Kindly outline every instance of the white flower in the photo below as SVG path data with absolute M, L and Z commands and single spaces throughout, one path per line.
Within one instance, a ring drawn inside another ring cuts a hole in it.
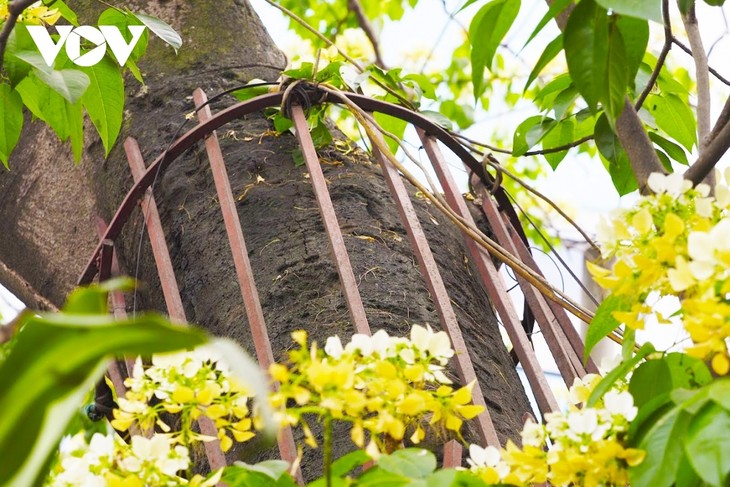
M 604 407 L 613 415 L 619 415 L 624 417 L 628 421 L 632 421 L 636 416 L 638 411 L 633 402 L 633 398 L 628 391 L 619 392 L 615 390 L 609 390 L 604 397 Z
M 374 334 L 371 338 L 372 349 L 374 353 L 378 354 L 382 358 L 386 357 L 391 344 L 390 338 L 386 331 L 381 329 Z
M 521 433 L 521 437 L 523 445 L 535 446 L 536 447 L 541 447 L 545 440 L 545 427 L 533 421 L 527 421 L 525 424 Z
M 344 351 L 341 341 L 338 335 L 327 337 L 324 349 L 325 353 L 331 357 L 335 359 L 339 359 L 342 355 Z
M 683 178 L 682 174 L 674 173 L 668 175 L 664 175 L 660 173 L 652 173 L 649 177 L 647 182 L 650 189 L 657 194 L 666 193 L 673 197 L 677 197 L 692 188 L 692 183 L 689 181 Z
M 490 445 L 484 448 L 475 444 L 471 444 L 469 447 L 469 454 L 470 458 L 466 460 L 472 467 L 494 467 L 501 461 L 501 455 L 499 451 L 496 447 Z
M 567 421 L 570 431 L 579 437 L 586 435 L 592 435 L 596 430 L 598 426 L 598 418 L 596 410 L 593 408 L 588 408 L 582 410 L 573 412 L 568 416 Z
M 714 204 L 713 206 L 714 199 L 711 197 L 707 197 L 705 198 L 697 198 L 695 201 L 695 206 L 697 214 L 702 217 L 707 218 L 712 218 L 714 211 Z
M 100 463 L 100 458 L 105 457 L 110 458 L 114 456 L 115 445 L 114 444 L 114 437 L 111 435 L 103 435 L 100 433 L 95 433 L 92 437 L 88 447 L 90 462 L 92 464 L 96 464 Z
M 351 353 L 357 351 L 358 351 L 365 357 L 372 355 L 373 349 L 372 341 L 371 337 L 363 334 L 354 334 L 351 339 L 351 340 L 345 347 L 345 352 Z
M 411 341 L 416 348 L 423 353 L 426 352 L 433 357 L 440 361 L 443 366 L 454 354 L 448 335 L 442 331 L 435 333 L 428 323 L 425 328 L 418 325 L 413 326 L 411 332 Z

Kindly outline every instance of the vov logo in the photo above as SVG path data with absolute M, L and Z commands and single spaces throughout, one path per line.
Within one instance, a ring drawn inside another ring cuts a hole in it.
M 45 26 L 29 25 L 27 28 L 45 62 L 51 67 L 64 45 L 69 59 L 78 66 L 87 67 L 97 64 L 105 56 L 107 44 L 121 66 L 124 65 L 141 37 L 146 27 L 138 25 L 127 26 L 132 34 L 131 42 L 127 43 L 117 26 L 103 25 L 96 27 L 86 25 L 77 27 L 57 24 L 56 29 L 61 38 L 55 43 Z M 82 38 L 96 46 L 88 52 L 81 54 L 81 42 Z

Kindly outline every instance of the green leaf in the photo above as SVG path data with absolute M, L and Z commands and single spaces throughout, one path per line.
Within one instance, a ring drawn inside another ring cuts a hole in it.
M 573 3 L 572 0 L 556 0 L 551 2 L 548 11 L 541 19 L 526 41 L 522 48 L 523 49 L 530 43 L 545 26 L 568 6 Z
M 574 141 L 575 122 L 571 117 L 558 122 L 545 136 L 542 141 L 542 149 L 550 149 L 566 145 Z M 551 167 L 555 170 L 561 161 L 564 159 L 569 150 L 564 150 L 559 152 L 544 154 L 544 157 Z
M 595 0 L 603 7 L 616 13 L 647 20 L 652 20 L 663 25 L 661 0 Z
M 597 309 L 593 319 L 589 325 L 587 331 L 585 341 L 584 360 L 587 360 L 593 348 L 604 338 L 619 327 L 620 323 L 611 315 L 615 311 L 626 311 L 630 309 L 631 305 L 631 300 L 624 296 L 609 295 L 606 299 L 603 300 Z
M 706 385 L 712 383 L 712 375 L 706 364 L 701 360 L 683 353 L 675 352 L 667 355 L 661 359 L 668 365 L 672 380 L 673 388 L 678 388 L 695 389 Z
M 714 403 L 708 403 L 692 420 L 689 426 L 687 437 L 684 443 L 684 451 L 695 472 L 706 482 L 711 485 L 720 487 L 728 484 L 730 472 L 730 434 L 730 413 Z
M 649 37 L 649 25 L 647 21 L 634 18 L 620 16 L 616 22 L 616 26 L 620 32 L 623 39 L 626 55 L 626 64 L 630 86 L 633 88 L 635 84 L 635 79 L 647 49 Z
M 513 142 L 512 155 L 516 157 L 523 155 L 531 148 L 538 144 L 542 139 L 555 125 L 556 121 L 550 118 L 538 115 L 530 117 L 525 120 L 517 127 L 513 136 Z
M 71 104 L 55 91 L 37 78 L 36 74 L 32 73 L 15 88 L 21 96 L 25 105 L 35 116 L 48 124 L 56 133 L 61 141 L 71 140 L 72 147 L 76 161 L 80 159 L 81 151 L 83 147 L 83 116 L 81 101 Z
M 523 92 L 527 90 L 540 73 L 563 49 L 563 35 L 559 34 L 555 39 L 548 44 L 533 68 L 524 87 Z
M 673 484 L 679 463 L 684 455 L 681 438 L 685 435 L 692 415 L 682 411 L 679 407 L 675 407 L 657 419 L 637 447 L 646 451 L 646 456 L 642 463 L 629 469 L 630 483 L 631 487 L 668 487 Z
M 615 188 L 621 196 L 629 193 L 637 189 L 638 187 L 629 159 L 619 140 L 614 133 L 605 114 L 602 114 L 596 122 L 594 130 L 594 140 L 601 156 L 608 161 L 608 170 Z
M 71 24 L 75 26 L 80 26 L 77 17 L 74 11 L 69 8 L 62 0 L 44 0 L 43 3 L 50 8 L 58 9 L 62 17 L 67 20 Z M 106 25 L 101 22 L 98 22 L 98 25 Z
M 453 123 L 446 117 L 442 114 L 438 112 L 431 110 L 425 110 L 418 112 L 422 115 L 428 118 L 432 121 L 448 130 L 453 130 Z
M 3 413 L 3 420 L 0 424 L 0 476 L 9 485 L 22 487 L 35 484 L 44 477 L 48 462 L 69 420 L 91 385 L 97 380 L 109 357 L 117 354 L 144 355 L 193 347 L 206 342 L 205 334 L 195 329 L 172 325 L 167 319 L 155 314 L 145 314 L 133 319 L 117 320 L 107 314 L 35 314 L 30 312 L 22 316 L 20 330 L 14 339 L 14 345 L 0 367 L 0 409 Z M 105 291 L 96 288 L 96 292 L 106 295 Z
M 686 153 L 682 147 L 665 138 L 653 131 L 648 131 L 649 138 L 658 146 L 664 150 L 672 160 L 684 165 L 688 165 L 689 163 Z
M 391 473 L 413 479 L 425 478 L 435 470 L 437 465 L 436 458 L 433 453 L 427 450 L 414 448 L 406 448 L 408 449 L 398 450 L 388 455 L 384 455 L 379 458 L 377 463 L 379 468 Z
M 0 83 L 0 104 L 3 108 L 2 116 L 0 116 L 0 160 L 6 168 L 8 168 L 9 158 L 19 139 L 23 125 L 23 105 L 21 97 L 17 91 L 13 90 L 9 84 L 4 83 Z
M 718 380 L 713 383 L 710 387 L 709 395 L 712 400 L 719 404 L 724 408 L 730 412 L 730 379 L 724 378 L 726 379 Z
M 570 75 L 574 82 L 576 87 L 593 111 L 597 111 L 597 106 L 606 91 L 606 69 L 608 57 L 608 17 L 605 10 L 596 6 L 593 0 L 583 0 L 575 7 L 568 20 L 564 33 L 564 45 L 567 64 Z
M 607 75 L 606 82 L 606 89 L 605 93 L 601 94 L 601 100 L 604 107 L 604 111 L 613 124 L 622 112 L 625 102 L 626 92 L 629 82 L 629 74 L 627 64 L 627 57 L 622 35 L 620 30 L 614 25 L 609 30 L 609 36 L 606 71 Z
M 604 377 L 594 389 L 590 395 L 586 403 L 586 407 L 593 407 L 613 385 L 619 378 L 625 377 L 627 373 L 633 369 L 636 365 L 648 355 L 655 352 L 654 346 L 648 342 L 643 345 L 631 359 L 623 361 L 619 366 L 614 369 Z
M 655 397 L 669 393 L 673 387 L 672 377 L 667 363 L 663 360 L 650 360 L 642 364 L 633 372 L 629 387 L 629 391 L 633 396 L 635 406 L 639 408 Z
M 375 112 L 374 117 L 376 121 L 385 131 L 389 132 L 399 139 L 403 138 L 407 124 L 405 120 L 387 115 L 380 112 Z M 398 142 L 390 137 L 385 136 L 384 138 L 387 145 L 391 152 L 395 154 L 400 146 Z
M 107 157 L 118 136 L 121 129 L 124 105 L 124 83 L 119 68 L 111 58 L 105 57 L 97 64 L 83 69 L 90 81 L 89 87 L 82 97 L 81 101 L 98 133 L 105 149 L 105 154 Z
M 475 101 L 479 99 L 484 90 L 483 83 L 484 68 L 492 70 L 492 62 L 497 49 L 512 25 L 519 11 L 521 4 L 520 0 L 493 0 L 481 8 L 473 18 L 469 28 L 469 36 L 471 48 L 472 78 Z
M 77 69 L 69 69 L 55 70 L 51 68 L 46 64 L 41 55 L 37 53 L 24 51 L 16 53 L 16 56 L 34 67 L 33 71 L 38 78 L 68 101 L 73 104 L 84 94 L 90 83 L 88 76 L 83 72 Z
M 15 53 L 19 52 L 30 51 L 37 49 L 34 42 L 29 33 L 26 26 L 22 24 L 16 24 L 15 28 L 10 32 L 5 51 L 5 57 L 3 65 L 3 69 L 5 70 L 10 81 L 11 86 L 15 87 L 19 83 L 27 76 L 32 67 L 26 62 L 16 57 Z
M 348 474 L 354 469 L 363 465 L 372 459 L 364 450 L 355 450 L 341 457 L 332 463 L 331 468 L 332 475 L 338 477 L 342 477 Z
M 158 18 L 144 14 L 138 13 L 132 13 L 158 37 L 173 48 L 177 54 L 177 52 L 182 46 L 182 40 L 180 36 L 170 25 Z
M 662 93 L 660 94 L 650 94 L 647 98 L 644 105 L 653 116 L 659 128 L 690 151 L 697 141 L 696 124 L 694 114 L 691 109 L 679 96 L 669 93 Z
M 141 20 L 134 15 L 119 10 L 114 8 L 108 8 L 99 16 L 98 25 L 110 25 L 118 27 L 123 37 L 127 42 L 131 41 L 133 36 L 128 27 L 132 25 L 144 25 Z M 139 71 L 136 65 L 136 61 L 142 57 L 146 51 L 149 39 L 149 31 L 145 30 L 134 47 L 125 65 L 137 77 Z M 141 76 L 137 79 L 142 83 Z

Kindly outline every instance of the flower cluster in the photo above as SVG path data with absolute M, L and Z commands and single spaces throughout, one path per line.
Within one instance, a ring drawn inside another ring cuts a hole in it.
M 610 390 L 594 407 L 578 407 L 586 402 L 592 390 L 600 380 L 600 375 L 587 375 L 581 380 L 577 379 L 570 391 L 571 404 L 567 413 L 556 412 L 545 415 L 545 425 L 528 421 L 521 434 L 522 448 L 509 441 L 502 451 L 490 445 L 485 448 L 470 444 L 468 461 L 472 471 L 476 473 L 488 484 L 502 483 L 521 486 L 548 482 L 556 486 L 624 486 L 628 483 L 627 467 L 639 464 L 645 456 L 643 451 L 624 447 L 623 441 L 631 421 L 636 417 L 637 409 L 633 404 L 633 399 L 623 383 Z
M 412 328 L 410 338 L 392 337 L 382 330 L 371 336 L 357 334 L 344 346 L 338 337 L 330 337 L 321 351 L 315 342 L 308 346 L 306 331 L 293 332 L 293 339 L 300 347 L 289 352 L 288 364 L 272 364 L 270 371 L 272 378 L 280 383 L 280 388 L 272 397 L 273 407 L 279 411 L 283 424 L 296 425 L 301 424 L 308 444 L 313 447 L 317 445 L 303 416 L 309 414 L 351 422 L 351 439 L 359 448 L 365 445 L 365 431 L 370 433 L 369 451 L 374 453 L 390 447 L 407 437 L 416 445 L 426 436 L 426 427 L 441 435 L 451 432 L 458 436 L 463 421 L 477 416 L 484 408 L 471 404 L 471 384 L 455 389 L 444 373 L 444 367 L 454 353 L 447 335 L 443 332 L 434 332 L 429 326 L 423 327 L 416 325 Z
M 665 296 L 673 295 L 679 298 L 681 306 L 675 315 L 681 319 L 693 342 L 686 352 L 700 359 L 710 360 L 716 373 L 723 376 L 730 371 L 727 343 L 730 333 L 730 212 L 730 188 L 721 184 L 716 185 L 714 196 L 709 196 L 710 188 L 703 183 L 694 187 L 679 174 L 663 175 L 651 174 L 648 183 L 654 194 L 642 198 L 633 208 L 614 212 L 609 221 L 604 221 L 598 231 L 604 258 L 616 259 L 610 270 L 592 264 L 588 266 L 596 281 L 614 295 L 623 298 L 626 303 L 625 309 L 612 313 L 616 319 L 632 329 L 641 329 L 648 315 L 653 315 L 661 322 L 668 322 L 646 301 L 650 294 Z M 730 184 L 730 171 L 725 178 Z
M 234 440 L 244 443 L 255 435 L 248 405 L 248 392 L 229 372 L 225 365 L 216 356 L 214 350 L 208 347 L 202 347 L 191 352 L 183 352 L 152 356 L 151 366 L 143 366 L 141 360 L 137 360 L 131 377 L 124 382 L 128 389 L 125 397 L 118 398 L 119 409 L 115 410 L 112 424 L 118 431 L 126 431 L 135 421 L 142 430 L 150 430 L 156 426 L 166 433 L 172 429 L 160 416 L 166 413 L 174 415 L 180 419 L 180 424 L 170 436 L 184 445 L 194 441 L 210 441 L 216 439 L 193 431 L 191 424 L 202 416 L 210 418 L 217 428 L 223 451 L 230 449 Z
M 34 3 L 24 10 L 18 18 L 18 22 L 27 24 L 46 25 L 53 25 L 60 19 L 61 14 L 58 8 L 49 8 L 43 5 L 41 1 L 39 1 Z M 8 6 L 9 0 L 0 0 L 0 20 L 3 20 L 7 18 L 9 14 Z
M 214 486 L 220 478 L 220 472 L 206 480 L 199 476 L 193 477 L 190 481 L 179 475 L 190 467 L 189 449 L 177 443 L 167 435 L 157 434 L 149 438 L 142 436 L 133 436 L 129 445 L 116 435 L 103 435 L 96 432 L 87 443 L 83 431 L 70 438 L 66 447 L 62 448 L 58 462 L 46 481 L 46 485 L 54 487 L 96 486 L 119 486 L 132 487 L 148 485 L 153 486 L 172 486 L 187 485 L 199 487 Z

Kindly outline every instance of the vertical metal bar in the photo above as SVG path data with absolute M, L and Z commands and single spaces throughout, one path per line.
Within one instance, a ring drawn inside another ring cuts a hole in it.
M 343 289 L 344 294 L 352 321 L 358 333 L 370 335 L 370 329 L 352 268 L 327 186 L 302 108 L 295 104 L 290 111 L 296 134 L 300 144 L 323 221 Z
M 584 376 L 586 372 L 579 357 L 572 348 L 556 317 L 541 293 L 521 277 L 516 276 L 525 297 L 538 322 L 566 385 L 570 388 L 575 378 Z M 508 230 L 504 220 L 490 194 L 473 176 L 472 180 L 482 201 L 482 207 L 499 243 L 509 252 L 524 259 L 524 255 L 520 255 L 516 245 Z M 568 321 L 567 326 L 572 328 L 572 324 Z
M 564 308 L 554 301 L 545 299 L 557 320 L 560 327 L 566 336 L 575 353 L 578 357 L 582 357 L 583 353 L 585 349 L 585 345 L 578 331 L 573 325 Z M 513 225 L 506 216 L 502 214 L 503 219 L 507 227 L 510 237 L 516 248 L 517 254 L 522 260 L 526 264 L 539 274 L 544 277 L 534 258 L 517 233 Z M 600 373 L 593 358 L 589 358 L 584 368 L 589 373 Z
M 124 295 L 121 291 L 112 291 L 109 293 L 112 313 L 117 319 L 126 319 L 126 305 Z M 119 264 L 116 257 L 116 253 L 112 251 L 111 259 L 110 276 L 120 276 Z M 97 233 L 101 239 L 105 234 L 107 229 L 107 224 L 101 217 L 97 217 L 96 221 Z M 124 360 L 127 376 L 131 377 L 133 373 L 134 363 L 134 359 L 127 357 Z
M 113 241 L 106 239 L 102 243 L 101 252 L 99 256 L 100 260 L 99 267 L 99 282 L 103 282 L 111 277 L 112 258 L 113 258 L 114 252 Z M 116 360 L 112 360 L 109 364 L 108 368 L 109 376 L 113 384 L 117 394 L 123 396 L 125 392 L 124 379 L 122 373 Z
M 183 304 L 180 295 L 156 204 L 150 187 L 142 201 L 142 209 L 146 217 L 146 223 L 163 292 L 171 320 L 183 323 L 187 321 L 185 315 Z M 220 442 L 217 438 L 217 429 L 212 421 L 205 416 L 201 416 L 198 422 L 202 434 L 216 438 L 214 441 L 204 442 L 205 450 L 211 469 L 215 470 L 226 466 L 225 457 L 220 447 Z M 136 140 L 130 137 L 125 140 L 124 147 L 134 180 L 138 181 L 145 172 L 146 168 Z
M 542 414 L 559 410 L 559 406 L 549 386 L 533 349 L 521 324 L 501 277 L 497 271 L 489 254 L 480 247 L 470 238 L 465 236 L 467 247 L 481 277 L 483 284 L 500 316 L 508 335 L 527 377 L 536 399 L 539 408 Z M 474 221 L 458 188 L 448 168 L 435 139 L 429 136 L 421 129 L 417 129 L 425 150 L 436 172 L 438 178 L 445 192 L 446 199 L 451 208 L 469 223 L 473 225 Z
M 217 135 L 214 130 L 205 140 L 206 149 L 214 180 L 237 275 L 258 361 L 264 370 L 268 370 L 274 359 L 272 350 L 245 242 L 231 187 Z M 297 457 L 297 451 L 291 429 L 287 427 L 280 432 L 279 447 L 281 458 L 293 465 Z M 212 115 L 208 105 L 202 106 L 208 101 L 204 91 L 199 88 L 194 91 L 193 97 L 201 122 L 207 121 Z
M 443 464 L 443 468 L 453 468 L 462 466 L 463 446 L 455 440 L 451 440 L 444 445 Z
M 380 164 L 385 178 L 397 207 L 402 223 L 405 228 L 420 269 L 439 316 L 442 328 L 448 334 L 455 352 L 453 359 L 462 384 L 475 383 L 473 390 L 473 404 L 484 406 L 484 412 L 477 416 L 480 436 L 483 443 L 499 447 L 499 440 L 490 415 L 467 348 L 447 291 L 423 230 L 404 184 L 397 170 L 385 157 L 373 142 L 373 154 Z M 384 142 L 381 136 L 380 142 Z

